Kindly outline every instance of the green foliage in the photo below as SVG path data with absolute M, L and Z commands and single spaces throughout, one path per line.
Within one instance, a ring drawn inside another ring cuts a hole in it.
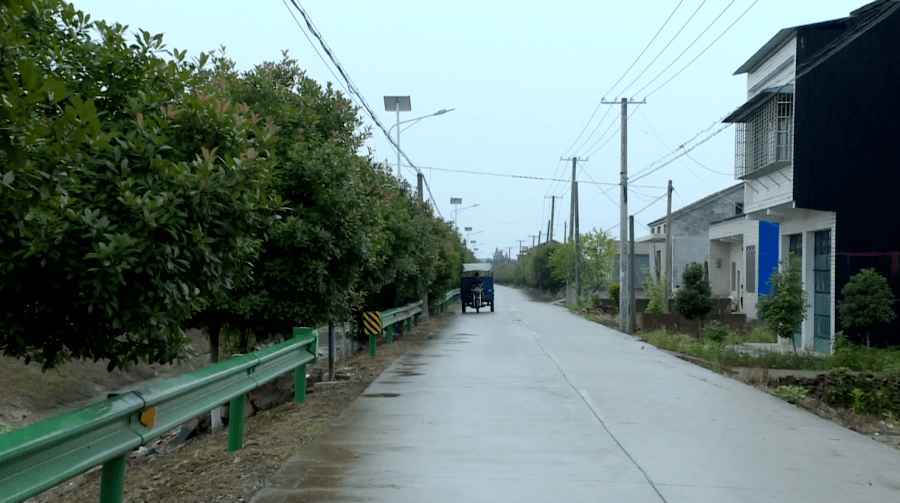
M 793 404 L 807 397 L 809 393 L 809 389 L 801 386 L 780 386 L 774 390 L 774 394 L 779 398 Z
M 698 320 L 698 337 L 701 337 L 700 330 L 700 320 L 710 312 L 714 306 L 715 300 L 712 294 L 705 268 L 701 264 L 691 263 L 686 266 L 683 275 L 683 287 L 674 300 L 673 307 L 676 312 L 689 320 Z
M 614 301 L 618 305 L 620 301 L 620 297 L 621 289 L 619 281 L 612 281 L 608 287 L 609 295 L 610 299 Z
M 703 339 L 707 341 L 719 344 L 724 342 L 728 335 L 727 329 L 716 320 L 712 320 L 703 327 Z
M 769 331 L 763 327 L 759 326 L 755 326 L 750 332 L 747 336 L 746 342 L 753 343 L 776 343 L 777 339 L 774 334 Z
M 593 292 L 603 287 L 612 271 L 614 261 L 617 251 L 613 238 L 604 232 L 597 229 L 580 235 L 581 262 L 580 266 L 584 291 Z M 574 285 L 575 277 L 575 263 L 574 242 L 570 241 L 556 247 L 550 258 L 553 278 L 563 283 L 568 282 Z
M 258 229 L 267 225 L 274 202 L 267 192 L 272 176 L 266 156 L 267 134 L 246 115 L 203 93 L 214 90 L 200 72 L 201 63 L 185 62 L 183 53 L 172 51 L 173 59 L 165 60 L 157 55 L 166 52 L 161 36 L 140 32 L 134 44 L 125 41 L 126 26 L 95 23 L 63 2 L 46 1 L 33 3 L 15 2 L 1 9 L 4 68 L 19 64 L 19 73 L 6 72 L 1 91 L 13 107 L 3 104 L 0 119 L 12 134 L 4 149 L 4 164 L 14 168 L 3 176 L 0 276 L 5 311 L 0 323 L 0 345 L 6 355 L 39 361 L 47 369 L 73 357 L 109 360 L 109 368 L 139 361 L 168 362 L 191 352 L 183 331 L 187 319 L 248 276 L 246 264 L 256 253 L 261 241 Z
M 806 316 L 807 300 L 807 295 L 802 286 L 800 261 L 792 252 L 785 260 L 781 261 L 782 270 L 780 271 L 774 268 L 769 283 L 771 287 L 770 293 L 761 296 L 758 305 L 761 315 L 766 324 L 778 337 L 790 339 L 794 345 L 794 350 L 796 354 L 796 346 L 794 342 L 794 334 Z
M 851 330 L 865 333 L 867 345 L 869 344 L 869 333 L 872 328 L 880 324 L 891 322 L 895 317 L 893 310 L 894 296 L 885 278 L 879 274 L 872 268 L 866 268 L 851 277 L 842 289 L 843 300 L 837 303 L 841 324 Z
M 348 317 L 353 308 L 383 309 L 420 298 L 427 291 L 436 297 L 458 284 L 460 262 L 467 252 L 449 223 L 435 217 L 430 207 L 419 205 L 410 186 L 392 177 L 389 170 L 358 153 L 367 135 L 352 103 L 329 85 L 320 86 L 287 57 L 241 73 L 223 56 L 186 61 L 184 52 L 166 49 L 160 36 L 138 31 L 133 41 L 126 41 L 126 26 L 94 22 L 61 0 L 11 1 L 0 7 L 3 71 L 0 75 L 0 121 L 5 132 L 0 141 L 0 283 L 4 307 L 0 321 L 0 347 L 5 355 L 38 361 L 48 369 L 70 358 L 108 359 L 110 368 L 140 361 L 168 362 L 191 353 L 184 328 L 229 326 L 241 349 L 266 338 L 289 336 L 292 327 Z
M 648 267 L 643 269 L 644 276 L 647 280 L 644 285 L 646 291 L 649 299 L 648 307 L 644 312 L 652 314 L 664 314 L 668 312 L 665 300 L 666 285 L 660 279 L 659 281 L 652 278 Z
M 551 258 L 555 252 L 565 245 L 553 242 L 531 248 L 525 256 L 517 262 L 507 262 L 495 266 L 495 282 L 512 284 L 540 289 L 546 291 L 556 291 L 563 287 L 565 283 L 557 278 L 552 272 Z

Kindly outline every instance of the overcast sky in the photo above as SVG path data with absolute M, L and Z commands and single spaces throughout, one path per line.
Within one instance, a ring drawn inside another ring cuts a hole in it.
M 571 178 L 571 161 L 560 161 L 561 156 L 588 158 L 578 164 L 582 233 L 596 227 L 619 235 L 619 190 L 617 185 L 620 171 L 619 106 L 599 105 L 601 98 L 647 100 L 646 106 L 629 105 L 628 171 L 635 176 L 683 144 L 692 145 L 720 129 L 718 121 L 746 100 L 746 75 L 733 76 L 735 70 L 782 28 L 845 17 L 867 0 L 711 0 L 553 1 L 303 0 L 302 7 L 381 122 L 389 129 L 397 114 L 384 111 L 384 95 L 411 95 L 412 111 L 401 113 L 401 121 L 452 108 L 450 113 L 425 119 L 401 133 L 400 146 L 424 172 L 440 214 L 452 220 L 451 196 L 463 199 L 458 216 L 459 228 L 470 227 L 478 257 L 490 257 L 496 248 L 530 246 L 539 231 L 545 238 L 552 194 L 558 196 L 554 237 L 559 240 L 569 218 L 570 184 L 516 177 Z M 264 61 L 279 59 L 284 48 L 319 82 L 335 81 L 333 65 L 326 66 L 291 15 L 302 18 L 280 0 L 235 1 L 157 0 L 153 2 L 124 2 L 120 0 L 82 0 L 73 3 L 94 17 L 164 34 L 167 45 L 196 54 L 223 46 L 242 70 Z M 734 129 L 729 127 L 681 158 L 634 182 L 628 212 L 635 215 L 637 238 L 649 233 L 644 224 L 665 215 L 664 191 L 669 178 L 675 186 L 673 210 L 734 184 Z M 396 154 L 377 128 L 368 143 L 378 159 L 396 167 Z M 404 168 L 403 176 L 415 185 L 414 171 Z M 464 173 L 460 171 L 515 175 L 501 177 Z

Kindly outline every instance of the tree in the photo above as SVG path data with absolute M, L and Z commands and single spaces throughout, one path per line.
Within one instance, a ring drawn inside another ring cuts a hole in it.
M 645 312 L 652 314 L 660 314 L 669 313 L 665 301 L 665 292 L 666 288 L 664 283 L 660 279 L 658 273 L 656 279 L 652 278 L 649 269 L 645 267 L 643 271 L 645 282 L 644 286 L 647 292 L 649 302 Z
M 786 259 L 781 261 L 781 272 L 775 267 L 769 281 L 770 293 L 761 296 L 758 304 L 758 308 L 764 321 L 777 336 L 791 339 L 795 355 L 797 350 L 794 335 L 802 322 L 806 317 L 806 310 L 808 306 L 807 293 L 802 289 L 801 268 L 800 259 L 791 252 Z
M 581 268 L 582 280 L 587 292 L 595 292 L 605 286 L 613 270 L 614 260 L 618 252 L 613 238 L 603 231 L 593 230 L 580 236 L 581 260 Z M 557 280 L 573 284 L 575 280 L 575 264 L 574 243 L 571 241 L 557 246 L 550 258 L 553 276 Z
M 870 344 L 869 337 L 870 330 L 880 324 L 891 322 L 896 316 L 892 309 L 894 302 L 894 296 L 885 278 L 876 272 L 874 268 L 866 268 L 852 276 L 842 289 L 843 300 L 837 303 L 842 325 L 854 331 L 865 333 L 867 346 Z
M 139 361 L 170 362 L 192 351 L 183 332 L 188 319 L 241 281 L 260 244 L 258 229 L 269 219 L 271 173 L 266 155 L 268 134 L 245 111 L 229 109 L 227 102 L 210 97 L 200 72 L 205 58 L 190 63 L 183 52 L 166 50 L 161 36 L 140 31 L 133 44 L 125 41 L 126 26 L 95 23 L 66 3 L 46 0 L 35 2 L 8 2 L 0 10 L 0 28 L 6 49 L 0 52 L 5 69 L 18 64 L 18 72 L 5 72 L 0 84 L 6 98 L 0 116 L 11 140 L 3 145 L 2 223 L 0 229 L 0 287 L 4 310 L 0 323 L 0 346 L 6 355 L 40 362 L 46 370 L 72 357 L 109 361 L 108 369 Z
M 702 264 L 692 263 L 687 265 L 683 273 L 683 286 L 674 301 L 673 307 L 676 312 L 689 320 L 697 320 L 697 328 L 698 338 L 702 340 L 701 321 L 712 309 L 715 303 L 705 269 Z

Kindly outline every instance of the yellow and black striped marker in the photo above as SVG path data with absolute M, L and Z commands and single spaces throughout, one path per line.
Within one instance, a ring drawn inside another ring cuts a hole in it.
M 370 356 L 376 356 L 376 337 L 382 333 L 382 320 L 380 312 L 374 311 L 376 312 L 364 312 L 363 319 L 363 325 L 365 333 L 370 336 L 369 337 Z

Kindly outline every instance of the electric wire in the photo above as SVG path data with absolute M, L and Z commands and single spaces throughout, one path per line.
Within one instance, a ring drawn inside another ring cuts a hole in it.
M 667 71 L 670 68 L 698 41 L 727 11 L 734 3 L 736 0 L 732 0 L 700 34 L 675 58 L 660 72 L 640 89 L 633 94 L 639 95 L 642 91 L 648 87 Z
M 701 3 L 682 26 L 651 62 L 647 65 L 643 71 L 640 72 L 636 78 L 617 95 L 624 96 L 627 91 L 658 59 L 671 45 L 678 36 L 696 15 L 706 2 L 708 0 L 704 0 Z
M 466 170 L 443 168 L 424 166 L 416 166 L 420 169 L 446 172 L 470 174 L 486 176 L 490 176 L 512 178 L 531 180 L 550 181 L 563 182 L 570 183 L 571 179 L 555 179 L 544 177 L 539 177 L 527 175 L 523 175 Z M 619 183 L 609 182 L 590 182 L 580 181 L 579 183 L 591 185 L 601 185 L 614 187 L 619 185 Z M 666 188 L 661 186 L 647 185 L 634 185 L 634 187 L 657 189 L 661 189 Z M 412 167 L 405 165 L 403 167 Z
M 643 56 L 671 19 L 684 0 L 680 0 L 668 17 L 656 33 L 637 57 L 626 70 L 604 95 L 605 96 L 609 95 L 613 90 L 631 70 Z M 601 105 L 603 100 L 601 100 L 595 108 L 591 116 L 578 136 L 570 147 L 563 153 L 561 157 L 565 157 L 568 152 L 577 144 L 595 116 Z M 602 117 L 598 125 L 585 141 L 585 144 L 604 120 Z M 607 116 L 604 113 L 604 118 Z
M 303 18 L 311 34 L 318 40 L 320 45 L 334 65 L 338 72 L 344 79 L 347 85 L 348 92 L 357 96 L 365 111 L 391 144 L 418 174 L 420 171 L 398 144 L 390 135 L 362 94 L 359 91 L 321 34 L 315 26 L 310 17 L 302 6 L 297 0 L 289 0 L 290 2 Z M 443 217 L 440 211 L 431 191 L 430 186 L 423 178 L 423 181 L 435 210 L 442 219 Z
M 648 97 L 652 95 L 657 91 L 666 85 L 679 75 L 700 57 L 720 39 L 745 15 L 758 3 L 758 0 L 754 0 L 754 2 L 730 25 L 714 40 L 680 70 L 662 84 L 646 95 Z

